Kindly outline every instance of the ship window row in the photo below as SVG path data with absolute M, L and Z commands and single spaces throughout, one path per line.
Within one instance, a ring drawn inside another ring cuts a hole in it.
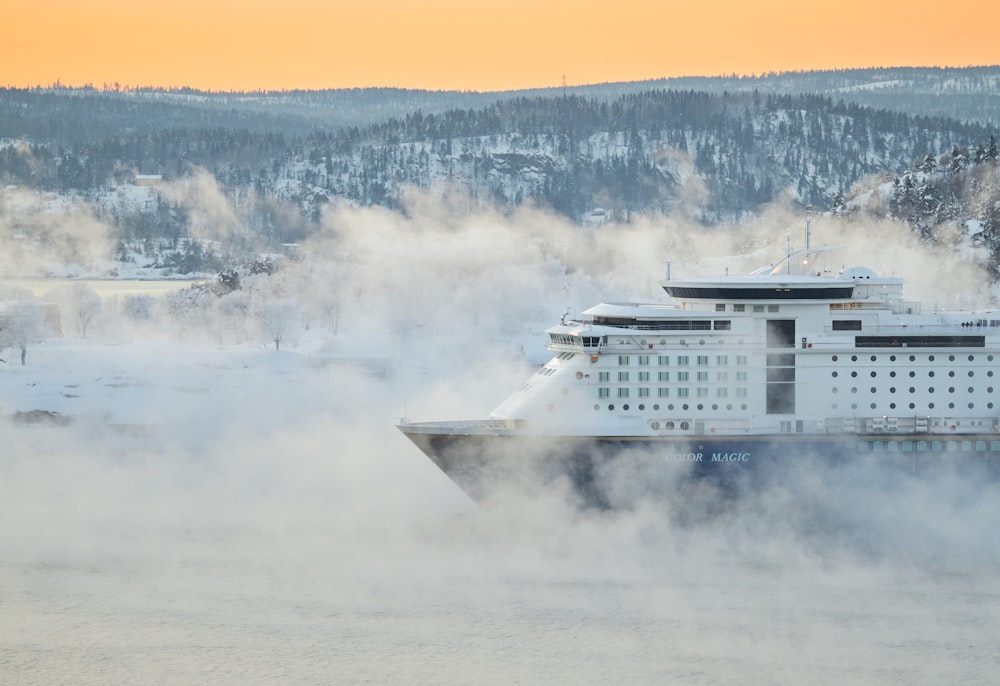
M 617 317 L 594 316 L 593 325 L 647 331 L 732 331 L 732 320 L 697 319 L 687 320 L 676 319 L 654 320 L 641 320 L 633 318 Z
M 891 362 L 902 361 L 917 362 L 919 358 L 920 362 L 934 362 L 937 358 L 933 353 L 925 356 L 909 355 L 900 355 L 890 354 L 887 359 Z M 854 354 L 849 357 L 850 362 L 866 361 L 875 362 L 879 361 L 879 356 L 874 354 L 870 355 L 860 355 Z M 978 357 L 974 354 L 970 354 L 966 356 L 968 362 L 975 362 Z M 948 362 L 955 362 L 957 359 L 955 354 L 949 354 L 946 358 Z M 842 356 L 834 354 L 830 357 L 833 362 L 839 362 Z M 985 359 L 989 362 L 994 362 L 994 354 L 988 354 Z M 945 358 L 942 355 L 942 362 Z
M 936 409 L 936 403 L 929 402 L 921 406 L 914 402 L 911 402 L 905 405 L 905 409 L 912 410 L 918 410 L 918 408 L 928 411 Z M 898 407 L 896 402 L 890 402 L 886 406 L 889 410 L 904 409 L 901 403 Z M 867 407 L 872 410 L 878 410 L 880 407 L 879 403 L 871 402 Z M 956 409 L 958 404 L 950 401 L 947 405 L 947 409 L 952 410 Z M 854 402 L 849 405 L 852 410 L 856 410 L 860 407 L 859 403 Z M 966 407 L 970 410 L 975 409 L 976 405 L 974 402 L 969 402 Z M 995 406 L 993 402 L 989 402 L 984 406 L 988 409 L 992 410 Z M 839 409 L 839 404 L 835 402 L 831 404 L 831 408 L 835 410 Z
M 871 394 L 875 394 L 879 393 L 878 387 L 873 386 L 868 389 Z M 926 390 L 928 394 L 934 394 L 937 389 L 933 386 L 929 386 Z M 952 394 L 958 392 L 954 386 L 947 387 L 947 393 Z M 977 392 L 976 387 L 970 386 L 966 389 L 969 394 L 973 394 Z M 888 388 L 888 394 L 894 394 L 897 392 L 897 388 L 893 386 Z M 915 386 L 909 386 L 908 393 L 913 394 L 918 392 Z M 992 394 L 994 391 L 994 387 L 990 386 L 986 388 L 986 394 Z M 859 391 L 858 387 L 851 387 L 850 392 L 856 395 Z M 832 393 L 836 394 L 840 391 L 840 387 L 832 387 Z
M 630 366 L 634 359 L 638 366 L 651 366 L 654 356 L 649 355 L 618 355 L 618 366 Z M 674 362 L 674 366 L 689 366 L 691 362 L 691 355 L 676 355 Z M 694 357 L 696 366 L 710 366 L 712 359 L 711 355 L 698 355 Z M 671 355 L 659 355 L 655 356 L 656 366 L 671 366 Z M 721 367 L 730 365 L 730 355 L 716 355 L 714 361 L 716 365 Z M 735 362 L 737 366 L 746 366 L 748 362 L 748 355 L 735 355 Z M 791 364 L 794 364 L 794 356 L 790 356 Z
M 730 387 L 714 387 L 714 398 L 729 398 Z M 615 387 L 615 395 L 619 398 L 629 398 L 632 391 L 631 387 Z M 712 389 L 705 387 L 696 387 L 694 397 L 705 398 L 712 396 Z M 676 397 L 681 398 L 691 397 L 691 389 L 687 387 L 678 387 L 673 389 Z M 657 387 L 656 397 L 663 398 L 671 398 L 671 387 Z M 636 396 L 641 398 L 650 397 L 652 390 L 648 387 L 639 387 L 635 389 Z M 612 394 L 612 389 L 608 387 L 598 387 L 597 392 L 598 398 L 609 398 Z M 735 398 L 744 398 L 748 397 L 748 389 L 744 387 L 737 387 L 733 389 Z
M 669 430 L 677 428 L 687 431 L 690 427 L 690 423 L 684 420 L 669 420 L 663 420 L 662 428 Z M 649 425 L 654 429 L 661 429 L 660 420 L 652 420 Z M 699 403 L 694 406 L 696 410 L 704 412 L 708 409 L 703 403 Z M 689 404 L 685 403 L 680 405 L 678 409 L 686 412 L 692 409 Z M 709 406 L 712 411 L 718 411 L 723 408 L 718 403 L 714 403 Z M 635 406 L 638 411 L 646 411 L 647 407 L 643 402 Z M 629 403 L 621 404 L 621 410 L 628 411 L 633 408 Z M 661 404 L 657 403 L 651 406 L 652 411 L 660 412 Z M 735 406 L 731 403 L 727 403 L 724 407 L 725 411 L 732 411 Z M 671 403 L 664 408 L 668 411 L 675 412 L 675 405 Z M 612 403 L 606 406 L 607 410 L 612 411 L 616 410 L 616 405 Z M 739 407 L 741 411 L 747 411 L 748 405 L 743 402 Z M 593 407 L 594 411 L 602 410 L 602 405 L 596 403 Z
M 966 440 L 896 440 L 890 441 L 875 440 L 871 441 L 858 441 L 857 446 L 858 452 L 916 452 L 920 453 L 929 452 L 1000 452 L 1000 441 Z
M 934 378 L 939 370 L 930 369 L 925 371 L 928 378 Z M 946 373 L 949 378 L 955 378 L 957 373 L 953 368 Z M 911 369 L 908 373 L 908 378 L 915 378 L 917 375 L 917 371 Z M 975 378 L 975 370 L 968 370 L 966 374 L 968 378 Z M 873 370 L 868 373 L 871 378 L 878 378 L 878 372 Z M 896 378 L 898 372 L 894 371 L 889 371 L 887 376 L 891 378 Z M 857 378 L 860 371 L 854 370 L 850 372 L 851 378 Z M 993 370 L 987 370 L 986 376 L 991 379 L 994 375 Z M 831 374 L 831 378 L 838 378 L 840 373 L 834 370 Z
M 675 382 L 682 383 L 691 381 L 691 373 L 686 371 L 677 371 L 675 375 Z M 671 372 L 665 371 L 659 371 L 656 375 L 656 381 L 668 384 L 671 380 Z M 710 371 L 697 371 L 694 379 L 699 382 L 710 382 Z M 639 371 L 636 378 L 639 383 L 648 382 L 653 378 L 651 372 Z M 611 383 L 611 371 L 600 371 L 598 375 L 598 383 Z M 631 374 L 627 371 L 619 371 L 617 378 L 618 383 L 627 383 L 631 381 Z M 717 371 L 716 376 L 717 383 L 729 383 L 729 373 L 725 371 Z M 737 371 L 734 378 L 738 382 L 748 382 L 748 371 Z

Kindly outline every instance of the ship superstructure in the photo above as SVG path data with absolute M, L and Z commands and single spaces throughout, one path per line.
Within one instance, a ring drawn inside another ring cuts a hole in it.
M 1000 352 L 1000 311 L 924 311 L 920 304 L 903 299 L 903 279 L 879 275 L 867 267 L 848 267 L 835 274 L 815 271 L 816 258 L 830 249 L 808 247 L 750 275 L 668 279 L 662 283 L 670 302 L 646 304 L 599 304 L 575 320 L 564 320 L 546 331 L 553 357 L 484 421 L 401 423 L 399 428 L 467 491 L 482 491 L 478 468 L 498 469 L 504 460 L 519 460 L 511 445 L 534 438 L 546 446 L 531 459 L 545 461 L 547 452 L 558 453 L 558 463 L 585 481 L 596 460 L 614 459 L 621 450 L 638 447 L 660 454 L 665 462 L 691 461 L 700 474 L 716 463 L 775 466 L 805 450 L 843 460 L 888 458 L 912 466 L 914 472 L 934 455 L 961 455 L 991 468 L 1000 461 L 1000 411 L 997 406 L 996 357 Z

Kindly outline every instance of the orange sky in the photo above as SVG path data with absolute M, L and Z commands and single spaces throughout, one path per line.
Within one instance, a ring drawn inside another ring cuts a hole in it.
M 3 34 L 0 44 L 0 86 L 111 84 L 194 87 L 207 90 L 306 89 L 377 86 L 488 91 L 561 85 L 564 75 L 569 85 L 678 76 L 878 66 L 964 66 L 1000 63 L 1000 3 L 981 0 L 843 0 L 821 3 L 797 0 L 315 0 L 0 0 Z

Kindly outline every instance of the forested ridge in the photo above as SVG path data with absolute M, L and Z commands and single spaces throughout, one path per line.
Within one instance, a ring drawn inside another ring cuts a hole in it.
M 677 212 L 706 225 L 738 219 L 778 200 L 823 211 L 859 211 L 850 201 L 879 177 L 886 185 L 886 203 L 866 203 L 865 210 L 902 218 L 928 239 L 942 222 L 971 232 L 996 251 L 996 129 L 989 123 L 870 106 L 820 93 L 787 93 L 770 77 L 761 77 L 730 90 L 647 88 L 641 83 L 622 93 L 622 85 L 530 93 L 488 94 L 431 93 L 374 89 L 338 93 L 205 94 L 194 92 L 129 92 L 55 88 L 0 90 L 0 186 L 52 193 L 91 204 L 101 219 L 114 225 L 121 253 L 176 250 L 181 243 L 191 257 L 182 268 L 203 266 L 213 251 L 192 245 L 191 214 L 180 199 L 160 192 L 137 207 L 121 201 L 122 191 L 144 175 L 154 175 L 165 185 L 207 173 L 230 202 L 247 248 L 299 241 L 315 231 L 329 207 L 379 205 L 398 209 L 408 188 L 465 194 L 473 204 L 509 211 L 526 204 L 548 208 L 578 223 L 596 216 L 622 221 Z M 992 102 L 999 69 L 958 70 L 966 81 L 949 87 L 955 96 Z M 851 91 L 862 76 L 854 72 L 788 75 L 796 83 L 824 78 L 822 91 Z

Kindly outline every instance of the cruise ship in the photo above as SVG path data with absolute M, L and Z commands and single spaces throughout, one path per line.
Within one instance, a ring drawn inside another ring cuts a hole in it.
M 995 310 L 943 311 L 903 299 L 903 280 L 859 265 L 828 272 L 816 267 L 836 248 L 810 246 L 807 231 L 806 248 L 787 251 L 780 261 L 747 275 L 670 279 L 661 283 L 668 297 L 661 303 L 599 304 L 546 330 L 552 358 L 486 418 L 463 421 L 399 421 L 398 428 L 449 477 L 474 499 L 483 499 L 504 482 L 566 478 L 586 499 L 602 501 L 600 481 L 612 467 L 619 470 L 618 478 L 657 479 L 657 472 L 699 479 L 712 476 L 723 482 L 778 476 L 816 461 L 835 466 L 887 467 L 905 474 L 934 474 L 944 470 L 969 468 L 995 478 L 1000 472 L 1000 412 L 995 373 L 1000 352 L 1000 312 Z

